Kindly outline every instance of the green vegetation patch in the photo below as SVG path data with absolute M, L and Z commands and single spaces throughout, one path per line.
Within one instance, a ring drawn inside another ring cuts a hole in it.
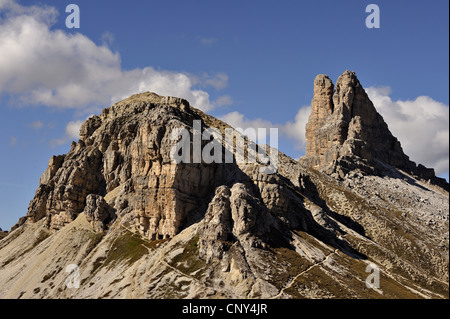
M 302 275 L 303 276 L 298 277 L 291 287 L 285 290 L 285 294 L 286 293 L 296 298 L 347 298 L 345 289 L 337 282 L 331 278 L 322 270 L 318 267 L 313 267 Z
M 145 245 L 146 241 L 144 240 L 138 235 L 127 230 L 114 240 L 106 257 L 103 263 L 103 266 L 111 266 L 122 261 L 126 261 L 128 265 L 131 265 L 145 255 L 148 254 L 148 249 Z M 97 269 L 99 266 L 97 264 Z
M 182 272 L 187 275 L 191 275 L 192 273 L 196 273 L 194 277 L 199 277 L 201 272 L 197 272 L 202 269 L 206 267 L 206 262 L 198 257 L 198 247 L 199 235 L 194 236 L 184 247 L 184 252 L 178 255 L 173 258 L 170 264 L 172 267 L 176 268 Z
M 165 238 L 167 239 L 154 240 L 150 242 L 147 244 L 148 248 L 152 249 L 156 249 L 160 247 L 166 242 L 170 241 L 171 239 L 169 238 Z
M 313 264 L 301 256 L 294 250 L 290 248 L 284 247 L 279 247 L 275 248 L 271 247 L 270 249 L 271 255 L 266 257 L 269 263 L 267 268 L 270 272 L 269 282 L 275 286 L 279 289 L 282 289 L 289 282 L 294 278 L 300 273 L 304 271 Z

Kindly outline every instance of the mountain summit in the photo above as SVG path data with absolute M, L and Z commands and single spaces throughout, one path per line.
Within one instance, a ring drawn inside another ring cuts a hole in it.
M 73 143 L 68 154 L 51 157 L 27 213 L 0 242 L 0 298 L 376 298 L 448 298 L 448 216 L 448 183 L 435 177 L 434 172 L 410 161 L 380 115 L 376 111 L 353 72 L 346 71 L 338 80 L 335 88 L 328 76 L 320 75 L 315 79 L 311 114 L 307 127 L 307 155 L 298 162 L 270 147 L 256 145 L 225 123 L 200 111 L 183 99 L 163 96 L 148 92 L 134 95 L 103 110 L 102 114 L 89 118 L 80 128 L 80 140 Z M 70 270 L 78 273 L 78 283 L 68 282 Z M 262 173 L 268 164 L 277 169 L 272 175 Z M 202 151 L 201 159 L 195 153 L 196 141 Z M 376 270 L 377 280 L 369 281 L 372 270 Z M 239 144 L 245 149 L 242 154 L 236 149 Z M 179 145 L 190 147 L 187 154 Z M 231 139 L 219 138 L 231 133 Z
M 358 169 L 369 174 L 385 174 L 393 168 L 402 170 L 419 178 L 444 188 L 448 191 L 448 184 L 444 179 L 436 177 L 433 169 L 429 169 L 419 163 L 418 167 L 403 151 L 400 142 L 391 133 L 382 116 L 378 113 L 361 85 L 354 72 L 346 70 L 338 79 L 335 87 L 327 75 L 318 75 L 314 82 L 314 96 L 312 102 L 312 111 L 306 127 L 307 150 L 306 155 L 302 160 L 312 166 L 330 174 L 335 174 L 342 178 L 346 174 L 354 169 Z

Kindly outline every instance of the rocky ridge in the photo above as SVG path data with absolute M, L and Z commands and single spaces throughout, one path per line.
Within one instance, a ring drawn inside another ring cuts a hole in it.
M 0 239 L 1 239 L 7 236 L 8 232 L 3 231 L 0 227 Z
M 68 154 L 51 158 L 27 213 L 0 243 L 0 297 L 5 298 L 362 298 L 448 298 L 448 185 L 433 175 L 428 179 L 403 153 L 401 147 L 373 106 L 353 73 L 347 71 L 339 79 L 335 89 L 327 76 L 317 76 L 315 83 L 312 113 L 307 128 L 308 149 L 306 158 L 296 161 L 279 152 L 277 174 L 260 174 L 261 163 L 176 163 L 171 160 L 171 150 L 177 141 L 170 137 L 176 128 L 186 128 L 193 135 L 193 120 L 201 121 L 203 129 L 213 127 L 222 132 L 230 126 L 191 106 L 184 99 L 160 96 L 149 92 L 131 96 L 87 120 L 80 129 L 80 141 L 74 142 Z M 381 288 L 371 290 L 365 285 L 367 264 L 379 265 L 381 273 Z M 66 268 L 71 263 L 80 268 L 80 289 L 68 289 Z

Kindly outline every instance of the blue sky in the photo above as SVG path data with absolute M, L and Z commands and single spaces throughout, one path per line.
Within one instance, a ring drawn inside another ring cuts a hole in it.
M 278 126 L 281 131 L 279 145 L 280 150 L 295 158 L 304 154 L 304 129 L 312 96 L 313 80 L 317 74 L 325 73 L 334 81 L 347 69 L 355 71 L 360 81 L 411 159 L 436 168 L 439 175 L 448 178 L 449 20 L 448 0 L 422 1 L 361 1 L 353 0 L 331 1 L 129 1 L 56 0 L 26 1 L 0 0 L 0 146 L 3 151 L 0 161 L 0 227 L 7 229 L 25 214 L 50 156 L 67 152 L 81 122 L 118 99 L 141 90 L 184 97 L 196 106 L 237 126 Z M 67 29 L 65 7 L 73 2 L 80 7 L 81 29 Z M 371 3 L 379 5 L 381 26 L 378 30 L 365 27 L 366 6 Z

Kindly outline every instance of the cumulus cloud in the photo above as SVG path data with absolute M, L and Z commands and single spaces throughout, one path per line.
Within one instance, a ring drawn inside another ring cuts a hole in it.
M 269 140 L 267 139 L 270 132 L 270 128 L 274 128 L 278 126 L 269 121 L 261 119 L 262 118 L 252 119 L 252 120 L 245 117 L 245 115 L 237 111 L 232 112 L 227 114 L 219 117 L 220 119 L 236 129 L 241 129 L 245 131 L 249 128 L 255 129 L 256 136 L 254 136 L 247 134 L 248 137 L 255 142 L 258 143 L 268 144 Z M 258 128 L 266 129 L 260 132 L 266 134 L 258 135 Z
M 66 134 L 66 136 L 72 139 L 79 139 L 80 137 L 79 133 L 81 125 L 84 123 L 84 120 L 79 120 L 77 121 L 72 121 L 68 123 L 65 130 Z
M 213 87 L 217 90 L 221 90 L 225 88 L 228 84 L 228 75 L 222 72 L 219 72 L 219 73 L 212 75 L 206 73 L 202 73 L 201 76 L 199 76 L 191 75 L 191 78 L 195 80 L 195 84 L 199 84 L 200 86 L 205 88 L 208 87 Z
M 232 105 L 234 102 L 234 101 L 231 96 L 227 95 L 224 95 L 217 98 L 217 99 L 213 101 L 214 106 L 219 107 Z
M 222 116 L 219 118 L 235 128 L 240 128 L 244 130 L 248 128 L 252 128 L 256 130 L 259 128 L 265 129 L 265 135 L 256 137 L 261 141 L 268 141 L 268 135 L 271 128 L 278 128 L 279 134 L 282 138 L 286 138 L 291 140 L 295 149 L 303 151 L 306 146 L 305 127 L 308 120 L 311 109 L 311 106 L 305 106 L 299 109 L 295 117 L 294 121 L 289 121 L 285 123 L 274 123 L 270 121 L 259 118 L 255 119 L 250 119 L 240 112 L 235 111 Z
M 405 153 L 410 156 L 410 159 L 416 162 L 435 169 L 437 174 L 441 175 L 449 171 L 449 106 L 434 100 L 427 96 L 420 96 L 412 100 L 393 100 L 390 96 L 392 90 L 388 87 L 368 87 L 366 91 L 379 113 L 382 115 L 393 135 L 399 139 Z
M 115 35 L 108 31 L 105 31 L 101 36 L 101 41 L 104 46 L 110 46 L 114 43 L 115 39 Z
M 25 105 L 34 104 L 65 108 L 83 108 L 89 105 L 108 105 L 137 92 L 150 91 L 163 95 L 177 96 L 187 99 L 193 105 L 205 111 L 211 110 L 213 106 L 207 92 L 196 88 L 210 86 L 220 89 L 225 88 L 228 77 L 222 73 L 215 75 L 203 75 L 199 79 L 183 73 L 170 71 L 160 71 L 150 66 L 131 70 L 122 70 L 120 54 L 110 51 L 107 43 L 113 39 L 111 33 L 103 39 L 103 45 L 98 45 L 81 33 L 69 34 L 62 30 L 52 30 L 58 14 L 54 8 L 42 6 L 23 7 L 12 0 L 0 0 L 0 50 L 1 54 L 0 65 L 0 94 L 4 93 L 9 94 Z
M 294 121 L 289 121 L 280 127 L 283 134 L 289 138 L 294 141 L 294 146 L 296 150 L 300 150 L 304 151 L 306 148 L 306 135 L 305 137 L 306 129 L 306 125 L 308 121 L 311 111 L 311 106 L 305 106 L 300 108 L 295 117 Z
M 87 120 L 90 116 L 84 120 L 80 120 L 70 121 L 66 126 L 65 131 L 65 135 L 63 136 L 64 137 L 51 139 L 49 143 L 52 148 L 63 145 L 72 141 L 77 140 L 80 138 L 79 133 L 81 125 Z

